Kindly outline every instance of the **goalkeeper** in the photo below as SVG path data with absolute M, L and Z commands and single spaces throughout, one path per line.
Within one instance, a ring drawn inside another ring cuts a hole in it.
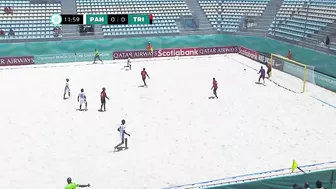
M 96 59 L 100 60 L 102 62 L 103 64 L 103 62 L 100 57 L 98 52 L 96 48 L 94 52 L 95 55 L 93 64 L 97 63 L 96 62 Z
M 266 63 L 267 71 L 267 72 L 268 77 L 266 78 L 270 78 L 271 77 L 272 67 L 271 63 Z

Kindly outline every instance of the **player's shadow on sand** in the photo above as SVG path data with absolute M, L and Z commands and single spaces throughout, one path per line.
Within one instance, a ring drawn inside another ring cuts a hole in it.
M 76 111 L 88 111 L 88 109 L 76 109 Z
M 143 85 L 141 85 L 137 87 L 142 87 L 142 88 L 146 86 Z
M 255 82 L 255 84 L 256 84 L 267 86 L 263 83 L 259 82 Z
M 129 148 L 124 147 L 120 147 L 113 150 L 110 150 L 109 153 L 114 153 L 127 150 L 130 148 L 128 147 Z

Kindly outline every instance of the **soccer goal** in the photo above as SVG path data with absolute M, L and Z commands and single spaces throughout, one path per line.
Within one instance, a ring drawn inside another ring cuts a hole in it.
M 289 59 L 283 56 L 274 54 L 271 54 L 271 61 L 273 64 L 273 68 L 274 68 L 283 72 L 288 73 L 286 74 L 280 73 L 274 76 L 274 78 L 272 74 L 273 81 L 282 86 L 292 91 L 297 93 L 301 93 L 305 92 L 306 88 L 306 83 L 307 81 L 311 83 L 315 84 L 314 73 L 314 67 L 292 60 Z M 295 77 L 297 78 L 290 77 L 289 78 L 287 74 L 289 74 Z

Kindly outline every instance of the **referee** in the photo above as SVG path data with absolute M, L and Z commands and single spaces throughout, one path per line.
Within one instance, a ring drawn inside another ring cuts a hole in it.
M 72 179 L 70 177 L 68 178 L 67 179 L 67 183 L 68 183 L 65 187 L 65 189 L 76 189 L 78 187 L 90 187 L 90 184 L 84 185 L 80 185 L 73 182 L 72 183 Z
M 95 62 L 96 60 L 97 59 L 101 61 L 103 64 L 103 61 L 101 60 L 98 52 L 96 48 L 94 51 L 94 53 L 95 55 L 93 64 L 97 63 Z

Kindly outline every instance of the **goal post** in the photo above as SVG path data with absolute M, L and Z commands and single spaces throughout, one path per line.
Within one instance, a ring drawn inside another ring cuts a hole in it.
M 314 73 L 314 67 L 292 60 L 280 55 L 275 54 L 271 54 L 271 58 L 270 62 L 272 62 L 274 68 L 291 75 L 299 79 L 299 80 L 292 78 L 293 79 L 277 76 L 279 77 L 274 77 L 275 80 L 279 80 L 276 82 L 280 82 L 283 86 L 288 88 L 294 91 L 295 92 L 299 92 L 303 93 L 306 89 L 306 85 L 307 81 L 315 84 Z M 300 86 L 295 86 L 298 85 Z

